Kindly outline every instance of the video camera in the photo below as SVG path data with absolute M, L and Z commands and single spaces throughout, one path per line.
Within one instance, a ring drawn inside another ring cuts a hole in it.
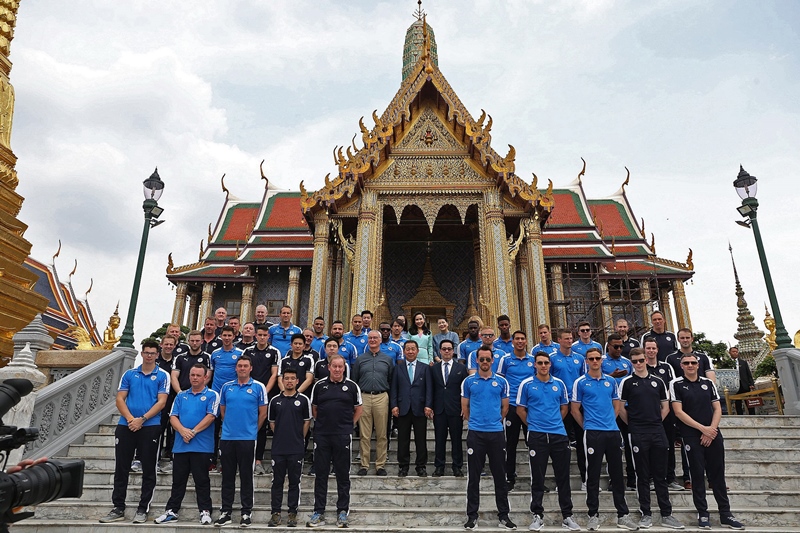
M 13 450 L 39 438 L 39 428 L 19 428 L 2 424 L 2 417 L 33 389 L 32 383 L 25 379 L 9 379 L 0 384 L 0 460 L 2 464 L 0 471 L 0 532 L 8 532 L 8 523 L 13 523 L 33 516 L 33 512 L 13 512 L 18 508 L 33 506 L 65 497 L 78 497 L 82 495 L 84 472 L 84 460 L 71 460 L 67 461 L 51 460 L 39 463 L 11 474 L 5 472 L 9 455 Z

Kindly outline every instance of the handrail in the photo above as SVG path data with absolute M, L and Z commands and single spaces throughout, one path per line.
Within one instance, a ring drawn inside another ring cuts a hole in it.
M 136 355 L 136 350 L 117 348 L 112 353 L 41 389 L 37 394 L 30 426 L 39 428 L 39 439 L 27 444 L 23 457 L 29 459 L 59 455 L 71 444 L 109 418 L 116 410 L 116 392 L 123 373 L 131 367 Z

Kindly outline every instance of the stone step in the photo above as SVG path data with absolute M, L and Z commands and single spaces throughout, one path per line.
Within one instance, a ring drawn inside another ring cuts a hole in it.
M 406 507 L 376 507 L 364 508 L 352 505 L 349 520 L 354 527 L 368 527 L 372 531 L 384 529 L 407 528 L 421 529 L 430 528 L 461 528 L 465 519 L 464 498 L 460 496 L 443 506 L 434 508 Z M 39 505 L 36 510 L 37 520 L 28 520 L 27 524 L 43 520 L 58 520 L 62 525 L 74 520 L 94 521 L 105 515 L 110 508 L 110 504 L 105 505 L 77 500 L 67 499 Z M 781 525 L 790 523 L 793 527 L 800 522 L 800 507 L 770 508 L 739 506 L 735 497 L 732 503 L 732 513 L 748 527 L 774 527 L 773 531 L 788 531 Z M 479 528 L 494 528 L 496 524 L 492 494 L 484 493 L 481 501 L 484 510 L 479 521 Z M 672 514 L 683 523 L 692 526 L 696 523 L 696 511 L 693 506 L 679 507 L 675 506 Z M 530 522 L 530 515 L 527 509 L 528 503 L 518 505 L 512 504 L 511 519 L 523 528 Z M 601 499 L 601 519 L 607 531 L 618 530 L 614 527 L 616 514 L 608 511 L 613 507 L 606 500 Z M 253 518 L 259 526 L 264 526 L 269 516 L 269 505 L 257 498 Z M 586 509 L 579 497 L 575 499 L 574 517 L 583 528 L 586 524 Z M 196 527 L 196 513 L 194 501 L 184 500 L 185 510 L 192 517 L 191 526 Z M 558 517 L 557 507 L 546 504 L 547 518 L 551 523 Z M 155 504 L 150 511 L 150 521 L 162 512 L 162 508 Z M 299 513 L 305 517 L 310 513 L 310 507 L 302 505 Z M 719 526 L 717 514 L 712 511 L 712 525 Z M 127 514 L 132 518 L 135 505 L 128 508 Z M 329 504 L 335 502 L 335 493 L 330 493 Z M 99 525 L 94 522 L 91 526 L 93 533 Z M 635 509 L 633 502 L 629 502 L 631 509 Z M 333 511 L 329 511 L 329 518 L 333 518 Z M 129 524 L 118 524 L 123 527 Z

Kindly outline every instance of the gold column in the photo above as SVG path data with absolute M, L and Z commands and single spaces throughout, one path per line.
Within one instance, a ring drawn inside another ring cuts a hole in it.
M 289 267 L 289 281 L 287 295 L 287 305 L 291 307 L 293 311 L 293 315 L 297 321 L 298 320 L 299 314 L 299 285 L 301 269 L 300 267 Z
M 243 324 L 247 322 L 251 322 L 254 318 L 254 303 L 255 283 L 244 283 L 242 286 L 242 293 L 240 317 L 240 323 Z
M 482 239 L 483 248 L 486 252 L 486 270 L 484 274 L 484 302 L 489 308 L 490 317 L 483 317 L 493 325 L 496 321 L 498 315 L 507 314 L 511 320 L 512 324 L 520 324 L 517 305 L 512 305 L 512 293 L 514 288 L 509 269 L 507 242 L 504 220 L 500 202 L 499 191 L 493 188 L 484 191 L 483 217 L 479 217 L 479 224 L 485 219 L 483 224 Z
M 362 202 L 360 210 L 353 269 L 353 283 L 351 292 L 350 315 L 358 313 L 377 302 L 376 287 L 377 272 L 380 271 L 380 254 L 378 246 L 381 240 L 378 233 L 382 225 L 382 213 L 377 204 L 377 193 L 373 190 L 365 190 L 362 194 Z M 347 320 L 342 320 L 347 324 Z
M 176 286 L 176 293 L 171 323 L 176 324 L 183 325 L 183 321 L 185 316 L 187 284 L 186 282 L 178 282 Z
M 545 268 L 541 232 L 538 215 L 522 221 L 526 232 L 525 247 L 528 263 L 528 273 L 527 284 L 531 294 L 532 310 L 532 329 L 528 331 L 528 336 L 535 335 L 538 324 L 550 324 L 550 318 L 546 281 Z M 561 289 L 563 299 L 563 285 Z
M 484 274 L 486 270 L 485 259 L 485 255 L 481 248 L 483 229 L 481 208 L 479 206 L 479 223 L 470 225 L 470 229 L 473 236 L 473 250 L 475 265 L 475 293 L 476 305 L 479 315 L 485 314 L 486 310 L 482 307 L 480 302 L 483 300 L 484 278 Z
M 8 58 L 13 37 L 19 1 L 14 0 L 1 0 L 0 5 L 0 367 L 10 360 L 14 351 L 12 336 L 31 322 L 36 314 L 45 311 L 48 299 L 36 293 L 33 289 L 38 277 L 22 265 L 30 252 L 31 245 L 23 236 L 28 226 L 17 219 L 24 198 L 15 191 L 19 183 L 15 166 L 17 159 L 10 147 L 15 98 L 14 89 L 8 78 L 12 64 Z
M 326 293 L 326 289 L 328 281 L 328 266 L 329 252 L 328 248 L 329 234 L 329 224 L 327 214 L 323 211 L 315 212 L 314 221 L 315 226 L 314 235 L 314 247 L 311 271 L 311 280 L 307 323 L 309 327 L 313 324 L 313 319 L 317 316 L 324 315 L 324 309 Z
M 343 250 L 339 249 L 336 253 L 336 269 L 332 287 L 333 298 L 331 300 L 331 305 L 330 314 L 326 316 L 326 324 L 330 325 L 329 323 L 341 316 L 341 301 L 343 281 L 343 272 L 345 271 L 344 256 Z
M 603 323 L 602 326 L 606 336 L 615 331 L 613 320 L 612 312 L 610 304 L 608 302 L 610 298 L 608 280 L 600 279 L 598 285 L 600 301 L 601 301 L 601 314 Z
M 688 305 L 685 294 L 683 282 L 680 280 L 672 280 L 673 297 L 675 301 L 675 308 L 678 328 L 685 328 L 692 329 Z
M 643 302 L 646 302 L 641 306 L 641 310 L 643 317 L 643 325 L 644 329 L 650 329 L 652 326 L 650 315 L 652 311 L 650 284 L 648 280 L 639 280 L 640 297 Z
M 667 289 L 660 289 L 660 310 L 664 313 L 666 321 L 666 329 L 669 331 L 676 332 L 672 315 L 670 300 L 670 291 Z
M 520 318 L 521 322 L 519 326 L 530 338 L 531 332 L 535 331 L 535 323 L 533 319 L 533 312 L 531 307 L 532 301 L 532 292 L 529 282 L 529 267 L 527 253 L 527 247 L 522 246 L 517 257 L 516 274 L 518 293 L 518 298 L 521 316 Z
M 551 266 L 551 284 L 554 300 L 560 302 L 564 300 L 563 275 L 562 263 L 553 263 Z M 555 324 L 550 324 L 552 328 L 566 328 L 570 326 L 567 324 L 566 311 L 564 305 L 558 305 L 555 314 Z
M 212 307 L 213 305 L 214 282 L 203 282 L 202 297 L 198 320 L 198 325 L 202 327 L 206 318 L 214 315 Z
M 189 307 L 187 320 L 186 324 L 191 330 L 198 329 L 197 322 L 198 313 L 199 307 L 199 302 L 198 293 L 194 292 L 189 295 Z
M 336 252 L 334 247 L 328 245 L 328 257 L 327 261 L 328 265 L 328 273 L 325 277 L 325 285 L 323 294 L 324 296 L 322 308 L 322 312 L 318 316 L 325 318 L 332 316 L 332 305 L 334 298 L 333 294 L 335 281 L 339 274 L 337 269 L 336 256 Z M 309 313 L 309 319 L 312 323 L 316 315 Z

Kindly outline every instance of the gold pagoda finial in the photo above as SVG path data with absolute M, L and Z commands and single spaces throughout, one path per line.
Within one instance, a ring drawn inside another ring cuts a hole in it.
M 260 171 L 261 177 L 265 182 L 265 190 L 268 190 L 269 186 L 269 181 L 265 174 L 263 170 L 263 163 L 266 161 L 262 159 L 261 163 L 260 164 Z
M 224 183 L 224 179 L 226 175 L 225 173 L 224 173 L 221 178 L 221 186 L 224 193 L 225 191 L 226 195 L 226 201 L 230 194 L 230 192 L 227 188 Z
M 417 20 L 421 20 L 425 17 L 425 13 L 422 9 L 421 4 L 422 6 L 422 0 L 418 0 L 417 2 L 418 6 L 417 10 L 413 13 Z
M 86 292 L 85 290 L 84 300 L 88 299 L 88 295 L 91 291 L 93 287 L 93 278 L 90 278 L 90 285 Z
M 581 183 L 581 177 L 585 175 L 586 167 L 586 162 L 584 158 L 582 156 L 581 158 L 583 165 L 582 170 L 580 171 L 577 177 L 578 182 Z
M 629 170 L 626 166 L 624 167 L 627 173 L 627 174 L 626 178 L 621 187 L 624 193 L 624 189 L 629 183 L 630 175 L 630 171 Z
M 55 262 L 55 259 L 60 255 L 62 244 L 60 238 L 58 241 L 58 248 L 56 252 L 52 257 L 52 261 L 54 265 Z
M 693 259 L 693 252 L 691 248 L 689 248 L 689 252 L 686 261 L 686 263 L 689 268 L 689 269 L 694 270 Z M 730 248 L 730 244 L 729 242 L 729 246 Z

